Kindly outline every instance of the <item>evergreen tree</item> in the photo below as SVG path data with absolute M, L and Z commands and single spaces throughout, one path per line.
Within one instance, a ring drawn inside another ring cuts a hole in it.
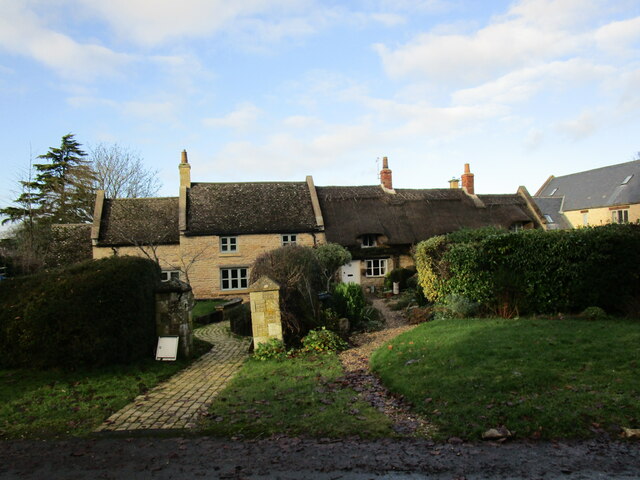
M 80 148 L 81 144 L 76 141 L 72 133 L 63 136 L 60 148 L 51 147 L 47 153 L 37 157 L 49 162 L 33 165 L 37 173 L 34 180 L 21 181 L 23 192 L 16 200 L 15 205 L 0 210 L 0 214 L 8 216 L 2 223 L 24 221 L 50 224 L 55 223 L 80 223 L 90 221 L 92 217 L 92 210 L 95 193 L 93 189 L 94 175 L 89 162 L 86 158 L 86 153 Z

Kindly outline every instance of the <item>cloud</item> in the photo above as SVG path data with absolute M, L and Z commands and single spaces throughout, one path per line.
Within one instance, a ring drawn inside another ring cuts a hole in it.
M 249 102 L 238 104 L 234 111 L 222 117 L 216 118 L 207 118 L 203 119 L 204 125 L 210 127 L 225 127 L 237 129 L 245 129 L 255 123 L 255 122 L 262 112 L 258 107 Z
M 529 150 L 536 150 L 541 146 L 544 139 L 544 133 L 539 129 L 535 128 L 531 128 L 527 133 L 523 141 L 525 148 Z
M 76 0 L 84 9 L 105 20 L 120 37 L 144 46 L 153 46 L 163 44 L 181 38 L 206 37 L 227 29 L 230 24 L 253 17 L 257 26 L 261 27 L 263 33 L 278 36 L 299 33 L 300 29 L 306 30 L 309 26 L 303 26 L 301 22 L 288 19 L 272 23 L 268 26 L 259 21 L 259 16 L 268 13 L 276 13 L 282 18 L 296 12 L 303 12 L 309 2 L 292 0 L 246 0 L 235 2 L 220 0 L 182 0 L 178 2 L 171 0 L 112 0 L 106 1 Z
M 581 140 L 594 134 L 598 130 L 599 126 L 595 113 L 586 111 L 582 113 L 578 116 L 572 119 L 557 123 L 555 127 L 557 131 L 573 141 Z
M 0 17 L 0 48 L 11 53 L 29 57 L 52 69 L 60 76 L 77 81 L 89 81 L 106 75 L 110 76 L 115 74 L 124 66 L 133 60 L 133 56 L 115 52 L 103 46 L 93 43 L 80 43 L 66 35 L 45 27 L 33 12 L 28 11 L 22 3 L 9 0 L 0 0 L 0 9 L 3 13 Z
M 394 78 L 411 77 L 425 78 L 433 82 L 445 82 L 463 85 L 486 81 L 497 75 L 503 75 L 512 70 L 523 68 L 576 53 L 590 43 L 592 39 L 581 30 L 584 21 L 596 15 L 599 2 L 579 0 L 524 0 L 514 5 L 505 15 L 493 18 L 491 23 L 471 33 L 438 33 L 428 32 L 420 34 L 404 45 L 394 48 L 381 44 L 374 45 L 388 75 Z
M 322 121 L 315 117 L 299 115 L 295 115 L 285 118 L 282 122 L 284 126 L 293 128 L 298 129 L 305 129 L 322 125 Z
M 104 98 L 88 96 L 74 96 L 67 99 L 67 103 L 73 107 L 89 109 L 96 108 L 108 108 L 116 111 L 125 116 L 131 116 L 151 119 L 162 122 L 171 122 L 176 118 L 177 104 L 174 102 L 166 100 L 160 101 L 141 101 L 137 100 L 125 101 L 116 101 Z
M 595 33 L 595 37 L 598 47 L 610 54 L 619 56 L 637 52 L 637 44 L 633 50 L 634 44 L 640 43 L 640 16 L 627 20 L 612 22 L 599 28 Z

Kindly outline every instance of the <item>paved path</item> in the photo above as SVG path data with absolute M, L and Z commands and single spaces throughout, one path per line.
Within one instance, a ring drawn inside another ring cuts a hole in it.
M 214 397 L 220 392 L 241 366 L 248 354 L 250 338 L 234 338 L 228 332 L 229 322 L 220 322 L 195 330 L 195 335 L 199 338 L 213 344 L 213 349 L 188 367 L 143 395 L 138 396 L 134 401 L 107 419 L 95 432 L 194 428 L 199 415 L 206 412 Z

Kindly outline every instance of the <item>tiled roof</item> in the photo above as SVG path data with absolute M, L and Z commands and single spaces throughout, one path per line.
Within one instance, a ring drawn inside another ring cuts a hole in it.
M 552 222 L 547 222 L 547 227 L 549 230 L 570 229 L 573 227 L 562 212 L 562 204 L 564 199 L 561 197 L 533 197 L 536 204 L 544 216 L 549 216 Z
M 188 192 L 188 206 L 187 235 L 281 233 L 311 232 L 317 230 L 309 189 L 306 182 L 264 182 L 262 183 L 193 183 Z
M 163 198 L 109 199 L 105 199 L 103 208 L 98 241 L 98 246 L 110 246 L 156 244 L 154 245 L 179 243 L 178 216 L 178 197 L 166 197 Z
M 640 159 L 629 162 L 605 167 L 558 177 L 551 177 L 534 196 L 538 197 L 564 197 L 563 211 L 568 211 L 591 208 L 640 203 Z
M 490 225 L 508 228 L 516 222 L 528 222 L 533 220 L 527 211 L 524 199 L 517 195 L 487 195 L 478 197 L 485 203 L 486 208 L 478 207 L 466 193 L 460 189 L 397 189 L 395 194 L 385 193 L 380 186 L 359 186 L 355 187 L 317 187 L 320 204 L 324 217 L 327 240 L 347 246 L 357 245 L 359 237 L 366 234 L 386 235 L 389 244 L 412 244 L 435 235 L 447 233 L 463 228 L 477 228 Z

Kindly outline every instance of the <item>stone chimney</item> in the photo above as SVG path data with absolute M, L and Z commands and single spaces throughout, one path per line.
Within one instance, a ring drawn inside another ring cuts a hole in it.
M 388 190 L 393 190 L 392 181 L 392 171 L 388 167 L 388 159 L 385 155 L 383 158 L 383 167 L 380 173 L 380 180 L 383 187 Z
M 180 182 L 180 187 L 185 187 L 190 188 L 191 180 L 190 172 L 191 168 L 190 164 L 188 163 L 187 154 L 186 150 L 183 150 L 181 156 L 181 162 L 179 166 Z
M 462 188 L 465 189 L 468 194 L 473 195 L 475 194 L 474 189 L 474 174 L 470 172 L 470 167 L 467 162 L 464 166 L 464 172 L 461 179 L 462 183 Z
M 449 180 L 450 188 L 453 189 L 459 189 L 459 184 L 460 180 L 456 178 L 451 178 L 453 179 Z

